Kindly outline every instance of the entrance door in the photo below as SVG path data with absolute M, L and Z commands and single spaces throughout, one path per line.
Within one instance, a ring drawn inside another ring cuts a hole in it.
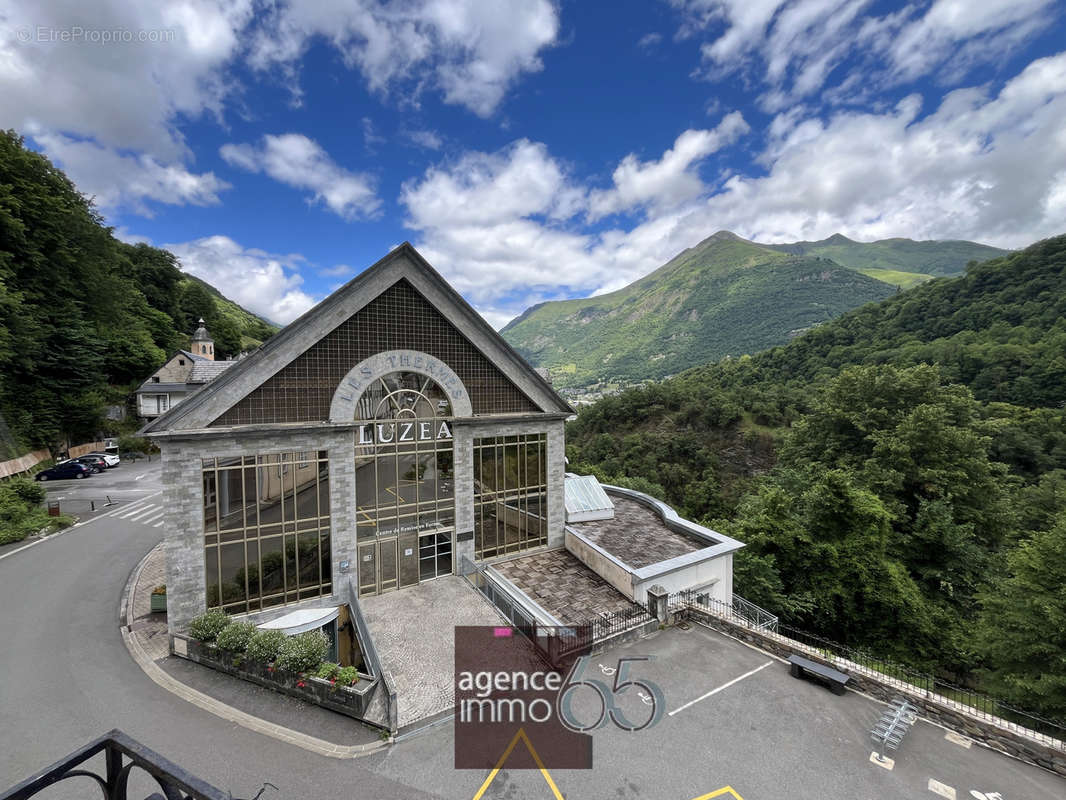
M 452 573 L 452 531 L 436 532 L 422 534 L 419 538 L 419 572 L 420 580 L 424 581 Z
M 387 592 L 403 586 L 418 584 L 417 564 L 414 537 L 396 537 L 358 544 L 359 562 L 359 596 L 365 596 Z

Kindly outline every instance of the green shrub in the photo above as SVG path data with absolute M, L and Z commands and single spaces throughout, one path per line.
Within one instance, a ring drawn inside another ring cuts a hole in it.
M 280 649 L 287 638 L 283 632 L 278 630 L 258 630 L 251 638 L 247 646 L 246 653 L 249 660 L 265 664 L 273 662 L 277 657 Z
M 44 487 L 41 483 L 25 478 L 18 478 L 8 482 L 4 487 L 8 491 L 28 505 L 33 506 L 38 506 L 44 503 L 46 498 L 46 491 Z
M 214 642 L 219 634 L 230 622 L 228 615 L 219 609 L 211 609 L 190 621 L 188 628 L 189 635 L 193 638 L 206 643 Z
M 338 669 L 335 678 L 337 685 L 347 686 L 351 686 L 357 683 L 359 679 L 358 671 L 354 666 L 349 666 Z
M 216 642 L 219 648 L 234 653 L 244 653 L 257 630 L 254 624 L 245 622 L 234 622 L 229 623 L 222 631 L 218 633 Z
M 331 662 L 322 662 L 315 672 L 315 676 L 322 679 L 327 680 L 333 679 L 340 668 L 338 664 Z
M 275 664 L 277 668 L 293 672 L 303 672 L 316 669 L 325 658 L 329 650 L 329 638 L 321 631 L 310 631 L 289 637 L 281 645 Z

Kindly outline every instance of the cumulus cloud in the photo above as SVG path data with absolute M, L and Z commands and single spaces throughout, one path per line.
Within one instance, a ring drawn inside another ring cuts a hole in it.
M 613 173 L 614 188 L 608 190 L 592 192 L 589 197 L 589 217 L 594 220 L 610 214 L 640 207 L 667 209 L 682 204 L 701 194 L 706 189 L 696 169 L 703 159 L 722 148 L 731 144 L 740 136 L 751 130 L 738 110 L 726 116 L 714 130 L 687 130 L 677 137 L 674 146 L 655 161 L 641 163 L 634 154 L 627 155 Z
M 670 0 L 682 13 L 681 35 L 703 38 L 700 49 L 704 76 L 716 79 L 738 72 L 763 84 L 759 102 L 767 111 L 778 111 L 828 89 L 827 98 L 835 102 L 853 102 L 864 99 L 873 86 L 888 87 L 933 74 L 941 83 L 959 82 L 977 64 L 1000 61 L 1031 35 L 1045 26 L 1054 6 L 1053 0 L 989 0 L 977 3 L 966 0 L 936 0 L 931 5 L 911 4 L 891 13 L 879 14 L 871 0 Z M 847 61 L 853 80 L 833 86 L 832 72 Z
M 294 94 L 298 95 L 298 62 L 315 38 L 322 38 L 338 51 L 349 68 L 359 69 L 371 89 L 384 94 L 400 94 L 413 103 L 428 84 L 442 93 L 446 103 L 464 106 L 480 116 L 489 116 L 499 104 L 508 88 L 523 74 L 541 70 L 540 52 L 555 42 L 559 28 L 558 10 L 550 0 L 414 0 L 410 2 L 382 2 L 375 0 L 290 0 L 278 4 L 254 37 L 249 61 L 260 69 L 282 68 L 293 83 Z
M 300 255 L 277 255 L 253 248 L 245 248 L 229 237 L 217 235 L 182 243 L 165 244 L 165 248 L 175 254 L 181 262 L 183 270 L 206 281 L 236 303 L 269 320 L 286 325 L 312 307 L 317 301 L 300 288 L 303 280 L 298 271 L 305 262 Z
M 122 206 L 146 217 L 154 214 L 147 200 L 172 205 L 214 205 L 220 202 L 219 193 L 231 186 L 211 172 L 195 174 L 179 164 L 162 164 L 150 155 L 124 155 L 91 141 L 81 141 L 56 133 L 30 130 L 32 137 L 53 159 L 57 160 L 82 193 L 94 198 L 97 208 L 108 210 Z
M 374 182 L 371 176 L 352 172 L 338 165 L 317 142 L 301 134 L 290 133 L 282 135 L 266 135 L 259 146 L 249 144 L 225 144 L 220 149 L 220 155 L 228 164 L 253 172 L 263 172 L 278 181 L 295 188 L 313 191 L 312 201 L 323 203 L 333 212 L 345 219 L 373 216 L 379 210 L 380 202 L 375 193 Z
M 437 166 L 404 186 L 402 197 L 419 248 L 493 321 L 503 320 L 539 300 L 612 291 L 630 283 L 721 228 L 755 240 L 773 242 L 824 238 L 838 231 L 861 241 L 896 236 L 969 239 L 1012 248 L 1065 231 L 1066 203 L 1066 54 L 1035 60 L 994 94 L 985 87 L 958 88 L 925 114 L 917 94 L 882 112 L 838 111 L 825 119 L 801 108 L 779 115 L 771 126 L 760 175 L 733 174 L 720 185 L 701 187 L 683 177 L 700 153 L 701 131 L 685 131 L 660 159 L 642 163 L 628 156 L 615 172 L 615 193 L 623 186 L 656 187 L 672 202 L 648 202 L 657 192 L 628 189 L 647 209 L 635 225 L 604 228 L 588 223 L 609 196 L 578 182 L 543 144 L 521 140 L 495 153 L 468 153 L 454 163 Z M 642 183 L 638 178 L 670 177 Z

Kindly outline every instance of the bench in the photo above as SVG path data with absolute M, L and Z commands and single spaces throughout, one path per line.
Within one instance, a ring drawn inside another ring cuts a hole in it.
M 850 676 L 833 668 L 798 655 L 793 654 L 789 657 L 790 673 L 793 677 L 800 678 L 809 675 L 827 684 L 833 693 L 842 696 L 845 692 L 845 687 L 850 678 Z

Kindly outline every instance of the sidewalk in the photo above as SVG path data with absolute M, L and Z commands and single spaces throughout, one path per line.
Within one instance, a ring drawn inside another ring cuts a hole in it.
M 150 612 L 150 596 L 153 588 L 164 583 L 163 545 L 159 544 L 145 557 L 132 574 L 124 596 L 123 638 L 132 657 L 154 682 L 183 699 L 225 720 L 322 755 L 338 758 L 354 758 L 371 753 L 386 745 L 379 730 L 352 719 L 218 672 L 170 654 L 166 613 Z

